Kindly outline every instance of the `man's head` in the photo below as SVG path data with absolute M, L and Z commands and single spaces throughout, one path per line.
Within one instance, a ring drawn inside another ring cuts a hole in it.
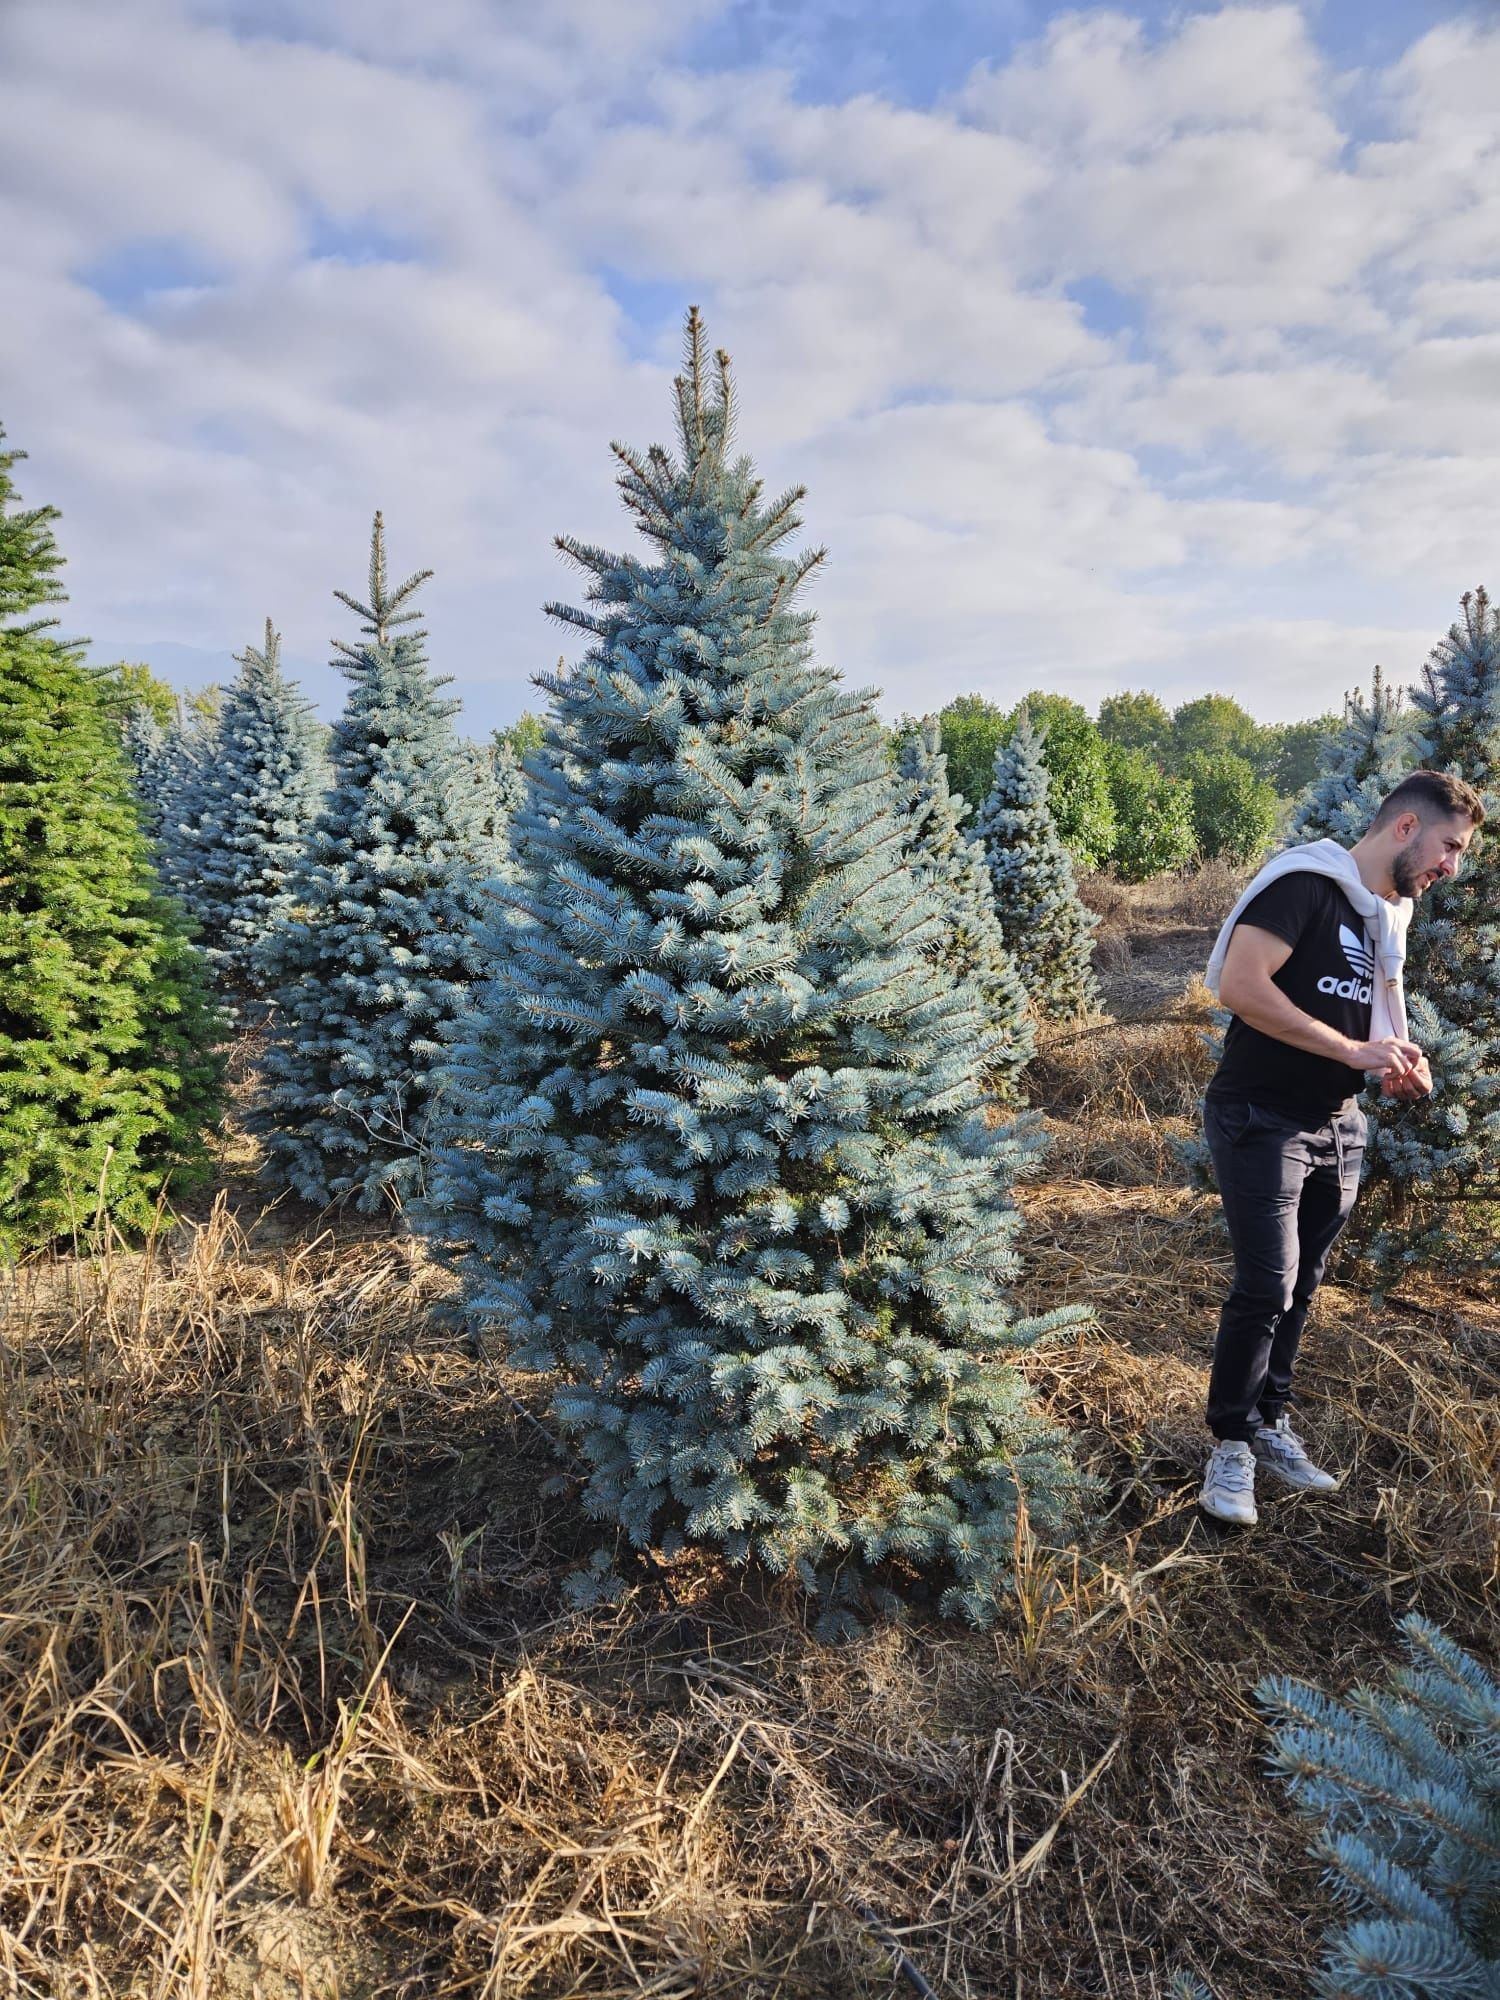
M 1485 821 L 1485 810 L 1479 795 L 1464 781 L 1449 774 L 1424 770 L 1411 773 L 1382 801 L 1361 844 L 1376 850 L 1387 863 L 1397 894 L 1417 898 L 1436 882 L 1455 876 L 1475 834 Z

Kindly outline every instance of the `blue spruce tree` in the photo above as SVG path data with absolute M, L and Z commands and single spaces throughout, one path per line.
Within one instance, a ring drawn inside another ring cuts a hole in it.
M 1345 697 L 1345 721 L 1321 775 L 1301 794 L 1289 835 L 1290 842 L 1307 842 L 1331 836 L 1350 846 L 1365 832 L 1382 799 L 1416 763 L 1418 746 L 1415 713 L 1406 705 L 1405 690 L 1386 686 L 1381 667 L 1375 667 L 1369 700 L 1359 690 Z
M 1092 933 L 1098 921 L 1079 899 L 1073 864 L 1048 806 L 1049 776 L 1042 758 L 1042 740 L 1023 708 L 1008 743 L 996 750 L 993 786 L 978 815 L 974 833 L 987 858 L 1002 932 L 1036 1014 L 1044 1018 L 1069 1019 L 1094 1011 L 1101 1000 L 1091 961 Z
M 501 858 L 508 852 L 510 822 L 525 793 L 525 775 L 515 752 L 508 743 L 497 737 L 483 743 L 466 740 L 461 743 L 461 752 L 476 794 L 479 831 L 482 840 Z
M 585 1466 L 584 1506 L 639 1548 L 700 1544 L 799 1580 L 834 1633 L 858 1610 L 916 1592 L 979 1623 L 994 1616 L 1013 1547 L 1018 1493 L 1042 1522 L 1063 1519 L 1078 1481 L 1009 1357 L 1072 1316 L 1018 1322 L 1005 1304 L 1017 1222 L 1008 1187 L 1030 1141 L 983 1118 L 984 1080 L 1003 1054 L 976 987 L 935 962 L 944 905 L 906 859 L 912 828 L 873 705 L 811 659 L 811 622 L 795 595 L 821 553 L 788 555 L 800 491 L 768 500 L 746 459 L 730 457 L 733 408 L 727 357 L 708 360 L 696 311 L 676 392 L 679 452 L 617 449 L 624 500 L 650 548 L 643 556 L 561 543 L 591 579 L 588 610 L 552 607 L 593 641 L 577 666 L 544 677 L 551 715 L 517 826 L 519 928 L 493 930 L 497 975 L 483 991 L 444 1081 L 421 1220 L 460 1265 L 473 1320 L 499 1329 L 517 1366 L 558 1375 L 552 1414 Z M 606 1549 L 576 1594 L 611 1587 Z
M 431 1094 L 431 1066 L 482 965 L 475 935 L 492 854 L 480 828 L 481 801 L 451 725 L 458 703 L 437 696 L 442 682 L 427 671 L 422 632 L 409 630 L 419 615 L 406 607 L 429 572 L 420 572 L 393 591 L 387 583 L 382 519 L 375 515 L 367 605 L 341 592 L 335 594 L 365 622 L 361 646 L 336 645 L 352 688 L 330 742 L 331 784 L 302 855 L 285 888 L 290 911 L 265 938 L 255 961 L 272 1013 L 263 1072 L 263 1102 L 251 1122 L 267 1141 L 266 1176 L 288 1181 L 303 1198 L 321 1205 L 350 1198 L 365 1213 L 400 1202 L 417 1178 L 419 1146 Z
M 152 837 L 155 863 L 162 883 L 184 908 L 191 908 L 197 857 L 192 835 L 201 789 L 211 772 L 217 753 L 218 713 L 187 702 L 179 694 L 175 719 L 165 730 L 155 758 L 136 764 L 135 788 L 141 804 L 143 824 Z
M 127 711 L 120 726 L 121 743 L 125 751 L 131 786 L 138 805 L 137 819 L 141 830 L 149 837 L 155 837 L 159 823 L 157 791 L 166 741 L 166 732 L 148 705 L 139 702 Z
M 1462 618 L 1432 652 L 1413 696 L 1423 764 L 1464 777 L 1481 795 L 1491 819 L 1456 881 L 1436 886 L 1416 905 L 1407 959 L 1413 969 L 1409 1016 L 1412 1033 L 1429 1057 L 1436 1085 L 1432 1097 L 1410 1103 L 1374 1096 L 1366 1210 L 1370 1260 L 1387 1281 L 1439 1253 L 1446 1265 L 1500 1263 L 1492 1205 L 1500 1202 L 1500 852 L 1493 827 L 1500 808 L 1500 619 L 1482 589 L 1462 599 Z
M 1500 1688 L 1490 1671 L 1415 1614 L 1401 1621 L 1411 1663 L 1392 1672 L 1385 1689 L 1357 1688 L 1344 1703 L 1288 1680 L 1270 1680 L 1260 1687 L 1261 1703 L 1279 1723 L 1271 1761 L 1300 1810 L 1325 1822 L 1317 1847 L 1350 1918 L 1327 1938 L 1324 1966 L 1313 1990 L 1327 2000 L 1493 2000 L 1500 1994 Z
M 281 673 L 279 636 L 268 619 L 263 648 L 249 647 L 238 657 L 241 671 L 222 700 L 210 755 L 198 755 L 176 798 L 177 830 L 172 846 L 177 892 L 200 931 L 204 951 L 221 991 L 241 1009 L 260 995 L 260 976 L 256 955 L 272 929 L 291 909 L 290 879 L 300 861 L 328 782 L 321 735 L 308 706 Z
M 1024 986 L 1003 938 L 985 857 L 961 826 L 970 809 L 964 799 L 948 790 L 946 758 L 941 749 L 941 722 L 935 716 L 905 728 L 898 744 L 898 770 L 906 786 L 918 842 L 910 857 L 919 878 L 935 887 L 943 905 L 943 935 L 935 950 L 937 957 L 960 977 L 972 978 L 982 995 L 989 1021 L 998 1034 L 1002 1052 L 991 1075 L 998 1094 L 1014 1096 L 1021 1072 L 1034 1050 L 1035 1030 Z

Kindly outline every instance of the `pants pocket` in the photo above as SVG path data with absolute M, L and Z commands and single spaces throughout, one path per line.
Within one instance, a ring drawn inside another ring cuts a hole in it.
M 1258 1115 L 1256 1107 L 1245 1101 L 1208 1101 L 1205 1105 L 1205 1121 L 1206 1135 L 1212 1144 L 1215 1139 L 1231 1146 L 1240 1144 L 1255 1128 Z

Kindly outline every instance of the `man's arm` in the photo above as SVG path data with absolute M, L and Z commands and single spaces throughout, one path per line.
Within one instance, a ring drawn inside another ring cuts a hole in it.
M 1406 1077 L 1424 1060 L 1418 1044 L 1395 1036 L 1373 1041 L 1356 1041 L 1298 1008 L 1274 982 L 1273 976 L 1291 955 L 1292 946 L 1273 933 L 1241 921 L 1231 934 L 1220 981 L 1219 997 L 1224 1005 L 1254 1029 L 1301 1050 L 1397 1081 Z

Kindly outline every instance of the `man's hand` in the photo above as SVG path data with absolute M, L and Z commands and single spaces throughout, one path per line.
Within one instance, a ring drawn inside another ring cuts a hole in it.
M 1381 1088 L 1383 1096 L 1403 1101 L 1414 1101 L 1431 1094 L 1434 1086 L 1429 1064 L 1423 1055 L 1416 1064 L 1402 1077 L 1397 1079 L 1387 1075 L 1382 1078 Z
M 1415 1042 L 1395 1036 L 1350 1045 L 1349 1066 L 1381 1076 L 1383 1090 L 1388 1085 L 1395 1085 L 1416 1071 L 1419 1065 L 1425 1069 L 1426 1063 L 1422 1050 Z M 1430 1071 L 1426 1088 L 1431 1089 Z

